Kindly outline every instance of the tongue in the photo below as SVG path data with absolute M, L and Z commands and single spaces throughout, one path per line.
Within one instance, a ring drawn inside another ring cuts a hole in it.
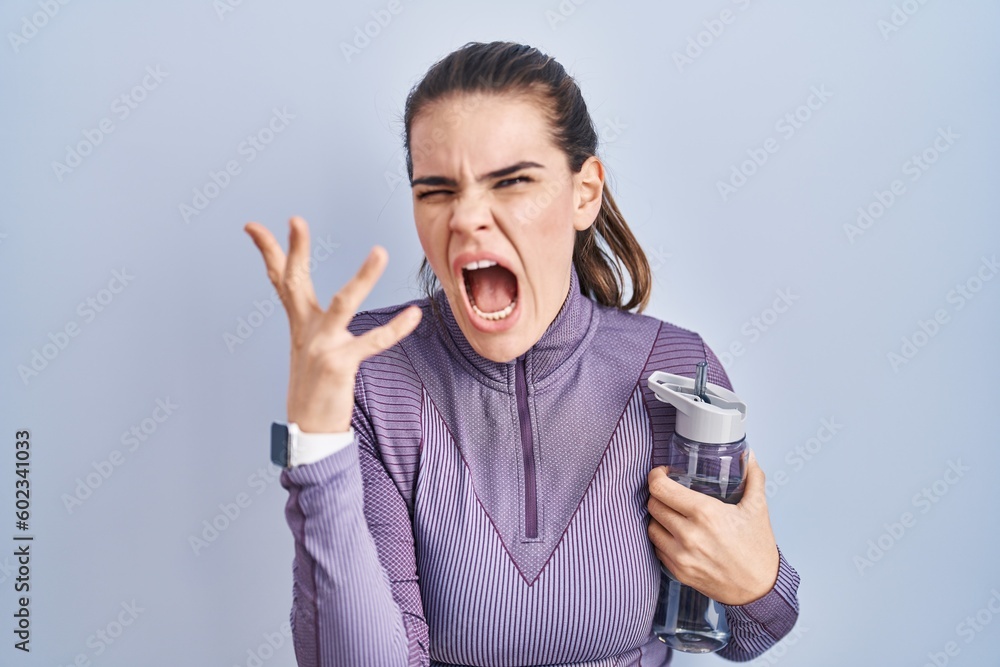
M 468 273 L 470 292 L 476 306 L 482 311 L 487 313 L 502 310 L 516 297 L 517 291 L 516 278 L 509 270 L 497 265 L 491 267 L 479 269 Z

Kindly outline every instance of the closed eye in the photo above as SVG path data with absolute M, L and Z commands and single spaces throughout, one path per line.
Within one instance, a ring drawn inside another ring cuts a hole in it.
M 518 176 L 516 177 L 502 180 L 497 183 L 497 187 L 507 187 L 522 182 L 531 182 L 534 180 L 527 176 Z M 417 195 L 417 198 L 421 200 L 429 196 L 437 194 L 447 194 L 453 192 L 450 190 L 440 190 L 428 190 Z
M 417 195 L 417 199 L 423 199 L 431 195 L 442 193 L 449 193 L 449 190 L 428 190 Z

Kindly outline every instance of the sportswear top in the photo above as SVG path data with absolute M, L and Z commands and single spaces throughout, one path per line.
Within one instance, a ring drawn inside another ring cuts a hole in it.
M 582 667 L 669 665 L 671 649 L 650 634 L 661 569 L 648 536 L 648 472 L 666 461 L 666 446 L 674 426 L 675 408 L 657 400 L 645 382 L 654 369 L 693 377 L 697 362 L 708 360 L 708 381 L 732 389 L 723 367 L 699 335 L 652 317 L 603 306 L 581 292 L 576 268 L 572 266 L 569 294 L 542 337 L 519 358 L 502 364 L 478 355 L 463 335 L 443 291 L 399 305 L 359 312 L 348 327 L 356 335 L 385 323 L 411 303 L 425 311 L 417 329 L 394 346 L 363 361 L 355 379 L 352 443 L 321 460 L 282 471 L 280 484 L 289 491 L 285 513 L 294 538 L 292 628 L 298 665 L 574 665 Z M 776 585 L 762 598 L 742 606 L 724 606 L 732 637 L 718 655 L 737 662 L 754 659 L 790 631 L 797 619 L 799 577 L 780 551 Z M 441 317 L 430 309 L 434 298 Z

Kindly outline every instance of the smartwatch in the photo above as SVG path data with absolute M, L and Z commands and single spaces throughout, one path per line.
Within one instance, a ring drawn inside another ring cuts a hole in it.
M 316 462 L 350 445 L 354 440 L 354 430 L 351 426 L 345 432 L 318 433 L 303 433 L 295 423 L 272 422 L 271 431 L 271 461 L 277 466 L 288 469 L 302 465 Z
M 296 423 L 287 423 L 273 422 L 271 428 L 271 461 L 276 465 L 283 468 L 291 468 L 291 453 L 297 444 L 298 436 L 300 432 Z

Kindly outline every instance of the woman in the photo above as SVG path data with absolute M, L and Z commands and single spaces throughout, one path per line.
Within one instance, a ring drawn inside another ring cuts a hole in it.
M 526 45 L 470 43 L 434 65 L 406 99 L 405 142 L 417 231 L 426 257 L 421 269 L 428 295 L 408 303 L 354 314 L 387 264 L 386 252 L 377 246 L 324 312 L 318 305 L 307 271 L 309 236 L 304 220 L 292 218 L 287 260 L 275 238 L 259 224 L 246 225 L 289 314 L 292 346 L 287 418 L 300 429 L 298 452 L 280 478 L 289 495 L 285 513 L 295 539 L 292 623 L 299 665 L 554 665 L 664 665 L 670 662 L 670 649 L 650 634 L 662 562 L 682 581 L 724 604 L 733 638 L 719 655 L 741 661 L 760 654 L 790 630 L 798 616 L 797 575 L 777 550 L 767 514 L 763 472 L 751 461 L 743 502 L 731 506 L 684 488 L 657 467 L 673 427 L 673 408 L 655 400 L 645 381 L 655 369 L 692 376 L 697 362 L 708 358 L 710 381 L 731 388 L 723 368 L 698 335 L 636 312 L 649 301 L 649 266 L 605 184 L 594 127 L 577 84 L 556 61 Z M 618 259 L 631 277 L 632 297 L 625 303 Z

